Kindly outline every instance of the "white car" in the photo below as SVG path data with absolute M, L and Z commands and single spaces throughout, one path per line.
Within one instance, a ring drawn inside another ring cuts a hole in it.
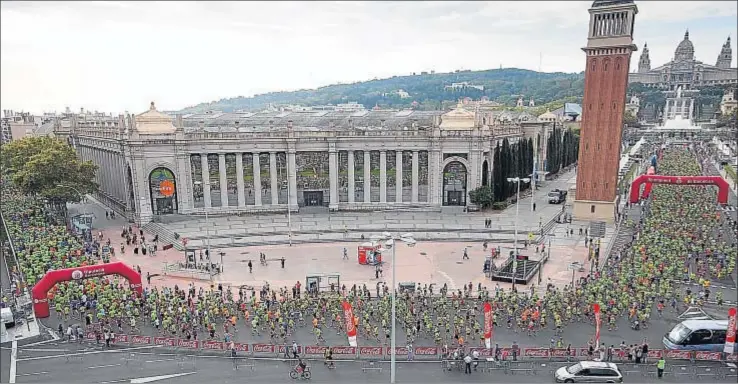
M 6 307 L 7 308 L 1 308 L 0 311 L 0 321 L 5 324 L 8 328 L 12 327 L 15 325 L 15 321 L 14 316 L 11 309 Z
M 573 383 L 577 382 L 598 383 L 623 383 L 623 377 L 616 364 L 607 362 L 583 361 L 567 367 L 562 367 L 557 370 L 554 375 L 555 381 L 559 383 Z

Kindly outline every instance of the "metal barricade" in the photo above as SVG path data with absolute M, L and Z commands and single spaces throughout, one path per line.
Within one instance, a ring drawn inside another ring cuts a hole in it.
M 143 361 L 138 353 L 132 352 L 125 352 L 123 355 L 122 360 L 124 361 L 124 365 L 128 367 L 136 367 L 143 368 Z
M 84 359 L 84 354 L 82 353 L 76 352 L 72 352 L 68 350 L 64 353 L 65 361 L 68 363 L 83 363 Z
M 555 363 L 549 362 L 547 363 L 541 363 L 540 366 L 544 371 L 547 367 L 550 374 L 553 374 L 558 370 L 561 368 L 570 366 L 574 363 Z
M 505 361 L 496 360 L 492 359 L 488 359 L 485 361 L 485 365 L 482 371 L 488 373 L 501 372 L 507 374 L 507 370 L 508 366 Z
M 715 366 L 696 366 L 694 369 L 694 378 L 697 379 L 704 378 L 708 378 L 715 379 L 720 378 L 720 371 L 719 367 Z
M 253 371 L 254 369 L 254 365 L 253 361 L 252 361 L 247 358 L 243 357 L 239 357 L 235 356 L 237 357 L 231 357 L 234 371 L 247 370 Z
M 681 364 L 683 365 L 667 365 L 664 373 L 665 375 L 680 376 L 684 376 L 695 377 L 695 369 L 692 365 L 687 365 Z
M 720 377 L 723 379 L 731 378 L 734 379 L 738 378 L 738 370 L 735 366 L 729 366 L 721 367 L 719 373 L 720 371 Z
M 196 369 L 196 356 L 194 355 L 179 355 L 176 359 L 177 365 L 179 369 L 183 369 L 187 368 Z
M 362 372 L 364 373 L 372 371 L 381 372 L 382 372 L 382 369 L 381 362 L 373 360 L 362 361 Z
M 646 371 L 642 371 L 642 365 L 630 363 L 621 363 L 620 365 L 619 363 L 620 370 L 623 376 L 643 375 Z
M 511 361 L 506 363 L 510 365 L 509 366 L 508 371 L 510 375 L 520 374 L 535 375 L 536 371 L 533 365 L 533 362 L 527 361 Z

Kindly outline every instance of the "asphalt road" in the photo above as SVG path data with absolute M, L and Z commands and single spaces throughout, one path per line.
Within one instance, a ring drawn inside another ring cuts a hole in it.
M 16 383 L 47 383 L 52 382 L 97 383 L 102 384 L 148 382 L 143 380 L 131 381 L 154 376 L 182 374 L 182 376 L 165 379 L 167 383 L 198 384 L 203 382 L 236 383 L 250 382 L 265 383 L 285 383 L 296 382 L 289 377 L 290 364 L 277 360 L 238 359 L 239 369 L 234 371 L 233 360 L 222 357 L 184 357 L 150 350 L 94 351 L 79 358 L 67 361 L 63 354 L 50 352 L 36 352 L 31 349 L 50 349 L 59 348 L 47 344 L 20 349 Z M 449 372 L 443 370 L 440 362 L 406 362 L 400 357 L 397 366 L 397 383 L 452 382 L 473 383 L 503 383 L 507 382 L 544 383 L 553 382 L 552 370 L 567 363 L 538 362 L 533 364 L 536 374 L 520 373 L 514 374 L 473 372 L 470 376 L 457 371 Z M 313 376 L 312 382 L 341 383 L 385 383 L 389 381 L 389 363 L 381 363 L 382 371 L 362 371 L 363 362 L 336 362 L 337 368 L 330 371 L 319 362 L 309 362 Z M 661 380 L 638 373 L 626 376 L 626 382 L 694 382 L 695 378 L 691 376 L 666 376 Z M 735 380 L 709 377 L 708 382 L 735 382 Z M 649 366 L 636 369 L 650 372 L 656 370 Z M 634 369 L 621 366 L 622 371 Z M 245 365 L 254 365 L 252 370 Z

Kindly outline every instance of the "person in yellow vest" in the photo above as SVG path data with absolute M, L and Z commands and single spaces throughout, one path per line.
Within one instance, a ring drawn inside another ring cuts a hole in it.
M 663 356 L 661 356 L 657 362 L 656 364 L 657 368 L 657 377 L 662 379 L 664 371 L 665 367 L 665 360 Z

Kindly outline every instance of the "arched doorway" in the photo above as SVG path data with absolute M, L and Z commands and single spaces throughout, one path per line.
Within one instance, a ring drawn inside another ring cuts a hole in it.
M 451 161 L 444 167 L 443 174 L 443 206 L 466 206 L 467 171 L 466 165 L 458 161 Z
M 167 168 L 160 167 L 153 170 L 149 176 L 149 182 L 152 212 L 155 215 L 161 215 L 177 213 L 177 195 L 176 180 L 172 171 Z
M 99 277 L 110 275 L 118 275 L 127 279 L 130 285 L 130 288 L 140 295 L 142 291 L 141 275 L 125 264 L 121 262 L 94 265 L 50 271 L 45 274 L 32 289 L 32 295 L 35 314 L 36 318 L 45 318 L 49 317 L 48 291 L 57 283 L 67 281 L 79 281 L 83 279 Z
M 489 168 L 488 161 L 484 159 L 482 166 L 482 186 L 488 186 L 489 184 Z

